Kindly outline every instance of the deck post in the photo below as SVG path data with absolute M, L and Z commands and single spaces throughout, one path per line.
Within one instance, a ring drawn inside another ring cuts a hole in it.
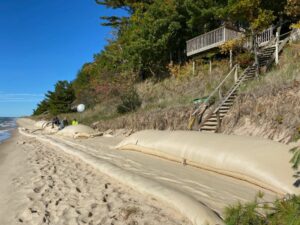
M 279 33 L 277 30 L 276 35 L 276 40 L 275 49 L 276 47 L 275 52 L 275 62 L 277 66 L 279 63 L 279 43 L 280 39 L 279 41 L 280 36 L 279 38 Z
M 236 65 L 235 73 L 234 78 L 235 84 L 238 80 L 238 65 Z
M 224 99 L 223 98 L 222 91 L 221 90 L 221 86 L 218 90 L 220 100 Z
M 233 54 L 231 49 L 230 51 L 230 69 L 232 69 L 233 63 Z
M 209 64 L 210 62 L 209 70 L 210 76 L 212 73 L 212 60 L 210 58 Z
M 195 69 L 196 65 L 195 64 L 195 60 L 193 60 L 192 69 L 192 73 L 194 77 L 195 74 Z

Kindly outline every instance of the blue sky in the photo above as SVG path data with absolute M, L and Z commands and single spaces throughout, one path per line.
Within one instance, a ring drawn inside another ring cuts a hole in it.
M 105 15 L 125 14 L 121 11 L 111 10 L 96 4 L 94 0 L 53 0 L 49 1 L 39 0 L 0 0 L 0 116 L 17 116 L 30 115 L 38 102 L 43 99 L 44 94 L 49 90 L 52 90 L 57 80 L 74 80 L 78 71 L 84 63 L 92 61 L 94 54 L 100 52 L 106 44 L 106 40 L 110 37 L 111 29 L 106 27 L 100 26 L 101 21 L 99 17 Z

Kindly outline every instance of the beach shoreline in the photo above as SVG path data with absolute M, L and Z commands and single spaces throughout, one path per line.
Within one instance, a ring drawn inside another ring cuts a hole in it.
M 25 152 L 21 148 L 22 137 L 15 128 L 11 133 L 11 137 L 7 139 L 0 144 L 0 179 L 1 183 L 0 188 L 0 224 L 15 224 L 16 222 L 15 218 L 16 214 L 15 213 L 19 210 L 22 205 L 26 201 L 23 197 L 26 190 L 25 184 L 22 188 L 21 183 L 25 183 L 30 174 L 30 169 L 27 164 Z

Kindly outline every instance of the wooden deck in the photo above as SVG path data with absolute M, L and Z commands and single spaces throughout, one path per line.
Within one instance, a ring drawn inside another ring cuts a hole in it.
M 187 41 L 187 56 L 191 56 L 195 54 L 203 52 L 213 48 L 219 47 L 220 46 L 227 41 L 238 37 L 242 34 L 241 33 L 237 31 L 227 28 L 224 26 L 214 30 L 196 37 L 192 39 Z
M 207 33 L 203 34 L 192 39 L 187 41 L 187 56 L 191 56 L 220 46 L 226 42 L 226 41 L 234 39 L 242 36 L 245 35 L 241 32 L 223 26 L 219 28 L 211 31 Z M 262 46 L 266 44 L 274 37 L 273 32 L 273 27 L 270 27 L 270 28 L 264 31 L 256 37 L 256 41 L 259 46 Z M 245 47 L 250 46 L 250 44 L 246 42 Z

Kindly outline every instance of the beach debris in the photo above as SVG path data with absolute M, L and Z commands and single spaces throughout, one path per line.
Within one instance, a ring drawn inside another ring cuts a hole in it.
M 136 207 L 128 207 L 121 209 L 120 214 L 120 215 L 124 220 L 128 220 L 128 219 L 132 214 L 136 214 L 138 212 L 138 208 Z
M 20 145 L 25 145 L 27 143 L 24 141 L 17 141 L 17 144 Z

